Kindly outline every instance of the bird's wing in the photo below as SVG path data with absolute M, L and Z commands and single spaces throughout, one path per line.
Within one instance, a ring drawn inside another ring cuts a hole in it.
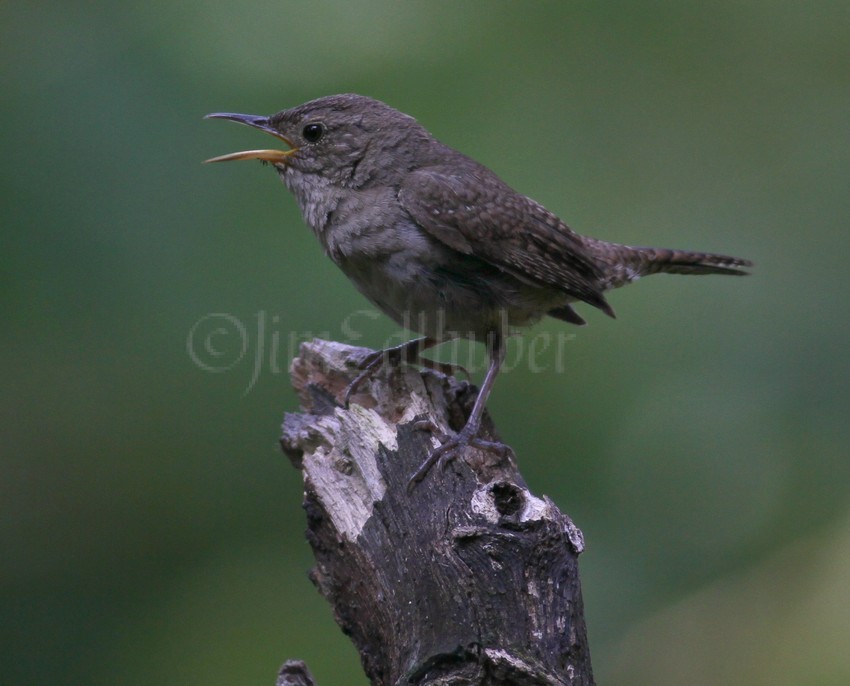
M 451 168 L 438 166 L 422 168 L 410 173 L 399 190 L 399 201 L 422 229 L 435 238 L 457 251 L 475 256 L 502 269 L 520 280 L 537 285 L 556 289 L 599 308 L 613 316 L 613 312 L 603 296 L 603 275 L 588 246 L 561 220 L 538 203 L 516 192 L 486 169 L 471 165 Z

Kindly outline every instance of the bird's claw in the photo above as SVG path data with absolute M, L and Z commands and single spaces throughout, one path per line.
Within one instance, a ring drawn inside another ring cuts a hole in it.
M 426 358 L 420 357 L 418 361 L 421 366 L 425 368 L 437 371 L 447 376 L 458 376 L 459 373 L 464 375 L 467 381 L 471 381 L 471 374 L 466 368 L 461 365 L 450 363 L 431 360 Z
M 379 367 L 384 363 L 385 351 L 375 351 L 366 356 L 357 366 L 361 371 L 348 385 L 345 390 L 342 404 L 345 409 L 349 409 L 351 398 L 363 382 L 376 372 Z M 386 360 L 391 361 L 388 355 Z
M 467 426 L 454 436 L 448 436 L 442 433 L 430 419 L 414 422 L 414 428 L 418 430 L 426 430 L 436 435 L 442 444 L 431 451 L 426 459 L 408 481 L 408 492 L 412 491 L 414 487 L 426 477 L 435 464 L 439 465 L 440 469 L 444 470 L 463 448 L 470 447 L 497 454 L 502 460 L 508 459 L 514 461 L 515 456 L 513 450 L 505 444 L 497 441 L 490 441 L 477 437 L 474 430 L 467 431 Z
M 467 380 L 472 379 L 469 371 L 461 365 L 436 361 L 412 355 L 408 346 L 403 345 L 392 348 L 370 352 L 357 364 L 357 368 L 362 371 L 348 384 L 343 395 L 343 408 L 348 409 L 352 398 L 361 384 L 385 364 L 391 367 L 397 367 L 403 362 L 420 364 L 422 367 L 437 371 L 448 376 L 456 376 L 459 372 L 466 376 Z
M 346 387 L 343 397 L 343 405 L 345 409 L 349 408 L 351 399 L 361 384 L 385 364 L 391 367 L 396 367 L 403 362 L 412 363 L 419 359 L 418 352 L 427 339 L 414 339 L 414 340 L 394 347 L 370 352 L 355 366 L 362 371 Z

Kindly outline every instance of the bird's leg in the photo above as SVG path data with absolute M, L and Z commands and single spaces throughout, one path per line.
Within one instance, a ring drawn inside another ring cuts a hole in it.
M 343 398 L 343 405 L 347 408 L 352 397 L 360 385 L 386 363 L 394 368 L 402 362 L 411 364 L 418 361 L 426 367 L 450 374 L 455 370 L 455 366 L 419 358 L 421 352 L 444 341 L 428 337 L 421 337 L 390 348 L 375 351 L 367 356 L 359 365 L 361 371 L 346 388 Z
M 489 366 L 470 415 L 462 430 L 452 437 L 441 437 L 442 443 L 438 448 L 434 449 L 412 477 L 407 487 L 411 488 L 425 477 L 436 462 L 444 466 L 463 447 L 469 446 L 497 453 L 503 457 L 510 453 L 511 449 L 503 443 L 484 440 L 478 437 L 481 421 L 490 392 L 506 355 L 506 346 L 504 337 L 498 332 L 493 331 L 488 337 Z M 431 428 L 424 425 L 419 428 Z

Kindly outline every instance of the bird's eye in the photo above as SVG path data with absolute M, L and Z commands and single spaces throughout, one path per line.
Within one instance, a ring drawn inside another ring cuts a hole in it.
M 325 132 L 325 128 L 323 124 L 319 123 L 311 123 L 304 126 L 302 133 L 305 140 L 310 143 L 315 143 L 321 139 Z

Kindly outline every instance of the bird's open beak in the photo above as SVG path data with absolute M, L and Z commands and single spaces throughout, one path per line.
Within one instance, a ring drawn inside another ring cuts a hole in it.
M 287 144 L 291 148 L 287 150 L 277 150 L 273 149 L 251 150 L 232 153 L 205 160 L 206 163 L 237 160 L 257 159 L 276 164 L 285 164 L 288 158 L 297 151 L 296 147 L 285 137 L 270 125 L 267 117 L 232 113 L 213 113 L 205 116 L 204 119 L 228 119 L 261 130 L 272 135 Z

